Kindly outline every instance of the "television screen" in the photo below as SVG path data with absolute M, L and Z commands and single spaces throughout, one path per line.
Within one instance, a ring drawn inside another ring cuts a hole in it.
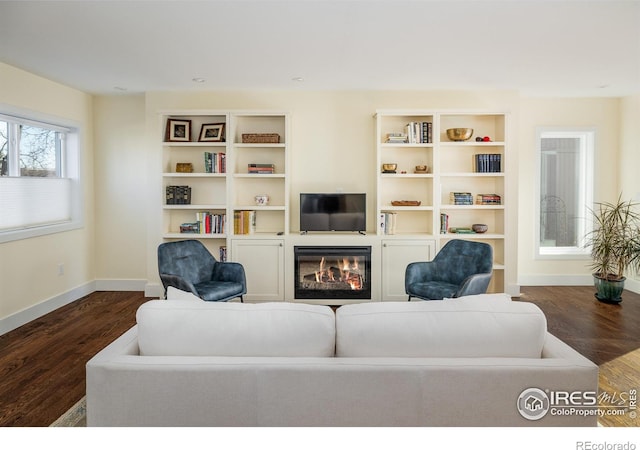
M 300 193 L 300 232 L 315 231 L 343 231 L 366 232 L 366 194 L 362 193 Z

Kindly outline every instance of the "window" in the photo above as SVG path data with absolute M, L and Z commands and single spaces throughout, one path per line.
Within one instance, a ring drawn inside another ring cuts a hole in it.
M 590 253 L 584 244 L 584 238 L 590 229 L 589 208 L 592 204 L 593 176 L 594 130 L 539 130 L 537 139 L 539 168 L 538 175 L 538 201 L 537 254 L 541 257 L 558 257 L 585 256 Z
M 70 126 L 65 126 L 17 116 L 0 114 L 0 242 L 20 239 L 77 228 L 81 226 L 79 172 L 78 129 Z

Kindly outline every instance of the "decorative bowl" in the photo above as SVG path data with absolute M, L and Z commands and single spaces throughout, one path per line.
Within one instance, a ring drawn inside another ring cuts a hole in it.
M 452 141 L 465 141 L 471 138 L 473 133 L 473 128 L 452 128 L 446 130 L 447 137 Z
M 396 170 L 397 168 L 397 164 L 395 163 L 385 163 L 383 164 L 382 165 L 382 170 L 385 172 L 392 172 Z
M 427 173 L 428 171 L 428 166 L 426 165 L 416 165 L 415 168 L 415 172 L 418 173 Z
M 472 226 L 472 230 L 477 233 L 484 233 L 488 230 L 488 226 L 485 224 L 473 224 Z
M 256 205 L 260 206 L 264 206 L 268 205 L 269 201 L 269 196 L 264 194 L 262 195 L 256 195 L 255 197 L 255 201 Z

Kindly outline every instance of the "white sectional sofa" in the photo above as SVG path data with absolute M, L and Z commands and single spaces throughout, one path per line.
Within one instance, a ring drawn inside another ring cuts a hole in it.
M 554 414 L 550 405 L 539 400 L 541 391 L 597 392 L 598 367 L 546 331 L 546 318 L 534 304 L 515 301 L 500 293 L 429 302 L 375 302 L 341 306 L 335 313 L 327 306 L 286 303 L 243 304 L 190 301 L 153 300 L 139 307 L 136 325 L 90 360 L 87 365 L 87 422 L 89 426 L 596 426 L 596 415 Z M 540 403 L 529 417 L 520 413 L 521 405 L 532 400 Z M 523 398 L 523 392 L 533 389 L 538 397 Z

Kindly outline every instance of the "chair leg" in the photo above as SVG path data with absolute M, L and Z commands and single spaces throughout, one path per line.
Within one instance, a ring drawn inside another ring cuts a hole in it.
M 245 302 L 243 301 L 243 297 L 241 294 L 240 299 L 241 303 Z
M 408 301 L 411 301 L 412 296 L 410 294 L 408 297 Z

